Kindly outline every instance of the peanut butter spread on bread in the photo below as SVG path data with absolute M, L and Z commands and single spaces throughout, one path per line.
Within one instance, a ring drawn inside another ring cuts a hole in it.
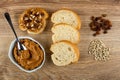
M 15 44 L 15 46 L 13 50 L 13 54 L 15 59 L 18 63 L 20 65 L 24 68 L 28 70 L 31 70 L 39 66 L 42 62 L 44 58 L 44 54 L 42 50 L 39 45 L 35 42 L 31 40 L 27 39 L 21 39 L 20 42 L 26 46 L 27 50 L 24 50 L 18 51 L 17 44 Z

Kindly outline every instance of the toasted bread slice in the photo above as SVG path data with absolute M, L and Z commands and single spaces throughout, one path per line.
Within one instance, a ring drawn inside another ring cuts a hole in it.
M 65 23 L 70 25 L 75 28 L 79 30 L 81 26 L 81 21 L 79 16 L 74 12 L 68 9 L 63 9 L 59 10 L 53 13 L 51 17 L 51 21 L 55 24 L 61 23 Z
M 73 43 L 77 43 L 75 44 L 79 43 L 80 39 L 80 35 L 79 31 L 71 26 L 71 25 L 60 23 L 61 24 L 54 25 L 51 30 L 52 30 L 53 34 L 54 33 L 52 37 L 53 43 L 58 42 L 62 40 L 67 40 L 72 42 Z
M 63 66 L 67 65 L 71 63 L 75 63 L 78 62 L 80 54 L 79 51 L 78 47 L 74 44 L 68 41 L 62 41 L 52 44 L 50 49 L 53 53 L 51 56 L 53 63 L 58 66 Z
M 26 31 L 26 29 L 28 33 L 33 34 L 37 34 L 43 32 L 44 28 L 45 30 L 46 24 L 46 19 L 48 18 L 48 14 L 44 9 L 40 8 L 31 8 L 26 10 L 20 15 L 19 22 L 19 27 L 22 31 Z

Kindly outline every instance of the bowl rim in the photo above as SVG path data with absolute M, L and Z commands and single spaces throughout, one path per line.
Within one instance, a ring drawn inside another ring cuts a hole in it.
M 13 40 L 10 45 L 9 49 L 8 56 L 12 63 L 18 67 L 20 69 L 25 72 L 31 73 L 32 72 L 36 71 L 42 67 L 44 65 L 45 61 L 45 55 L 46 57 L 45 52 L 45 50 L 43 46 L 36 40 L 30 37 L 26 36 L 21 36 L 17 38 L 20 39 L 26 39 L 24 38 L 29 39 L 37 43 L 37 45 L 38 43 L 41 48 L 44 54 L 44 58 L 41 64 L 37 67 L 31 70 L 27 70 L 25 69 L 17 63 L 13 57 L 12 51 L 14 47 L 16 40 L 16 39 Z

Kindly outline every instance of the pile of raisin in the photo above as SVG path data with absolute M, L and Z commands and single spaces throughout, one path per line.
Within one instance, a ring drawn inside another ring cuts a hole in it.
M 110 30 L 112 26 L 111 21 L 107 19 L 104 18 L 108 15 L 104 14 L 100 15 L 102 16 L 96 17 L 92 16 L 91 19 L 92 21 L 89 25 L 89 26 L 92 31 L 97 31 L 92 35 L 94 36 L 99 35 L 101 31 L 102 29 L 103 31 L 103 33 L 106 34 L 108 29 L 109 30 Z

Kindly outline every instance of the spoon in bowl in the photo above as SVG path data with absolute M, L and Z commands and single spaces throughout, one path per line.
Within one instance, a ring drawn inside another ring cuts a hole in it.
M 17 35 L 15 31 L 12 23 L 11 18 L 8 12 L 4 13 L 4 15 L 10 26 L 16 38 L 17 43 L 18 47 L 19 52 L 20 51 L 23 50 L 27 50 L 27 49 L 19 40 Z

